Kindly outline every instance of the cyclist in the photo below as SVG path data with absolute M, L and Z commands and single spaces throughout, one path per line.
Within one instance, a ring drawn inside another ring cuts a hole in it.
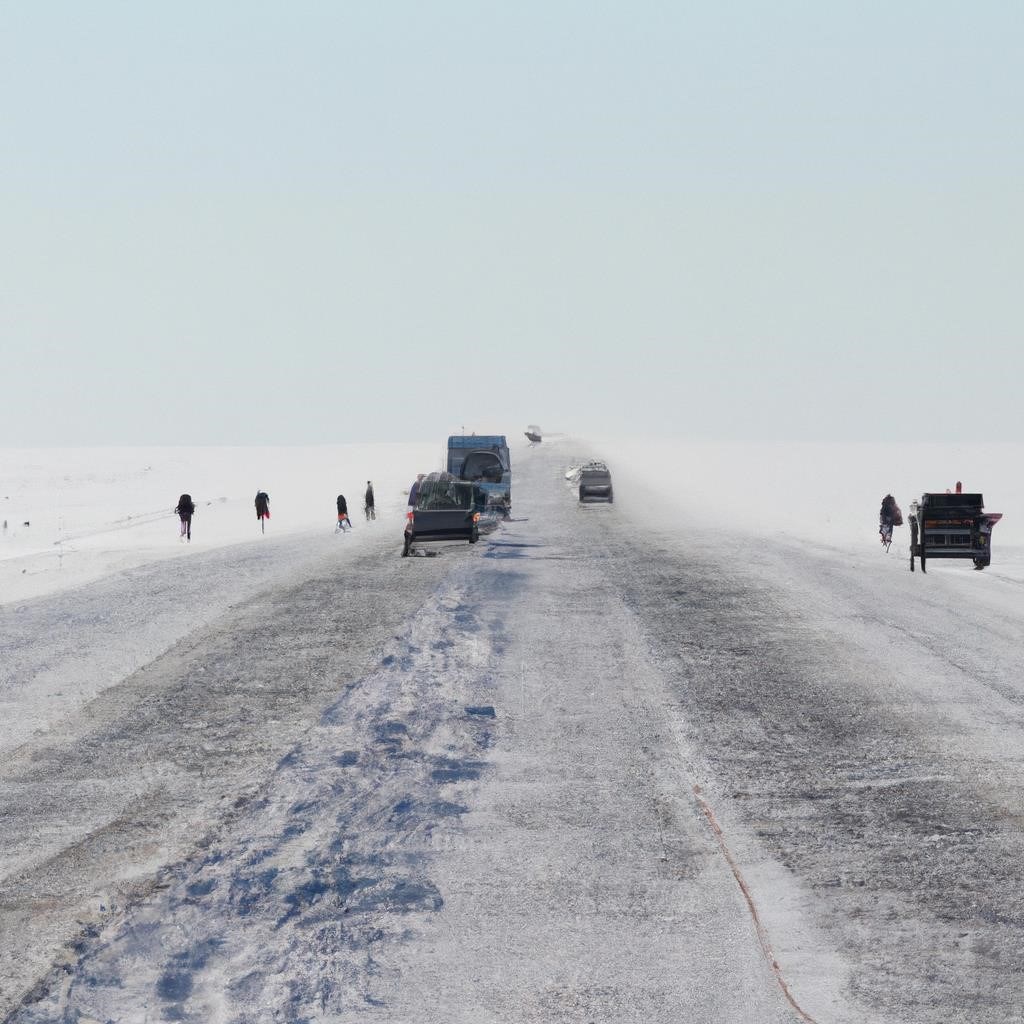
M 892 535 L 894 526 L 902 525 L 903 521 L 901 511 L 894 498 L 891 494 L 887 494 L 882 501 L 879 516 L 879 532 L 882 544 L 887 552 L 892 541 Z

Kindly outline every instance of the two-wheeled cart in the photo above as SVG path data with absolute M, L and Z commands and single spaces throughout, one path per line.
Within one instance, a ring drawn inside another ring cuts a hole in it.
M 910 569 L 914 571 L 916 558 L 920 559 L 922 573 L 926 571 L 927 559 L 973 559 L 975 569 L 982 570 L 991 563 L 991 534 L 993 526 L 1002 518 L 1002 513 L 984 513 L 983 495 L 979 494 L 924 493 L 920 500 L 911 504 L 909 518 L 911 532 Z

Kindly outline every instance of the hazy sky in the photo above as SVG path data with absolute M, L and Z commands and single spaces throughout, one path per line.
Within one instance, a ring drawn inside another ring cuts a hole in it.
M 549 430 L 715 438 L 874 439 L 882 437 L 1021 440 L 1024 8 L 1020 3 L 898 3 L 483 2 L 95 3 L 0 0 L 0 444 L 306 443 L 431 438 L 462 426 L 484 432 L 539 423 Z

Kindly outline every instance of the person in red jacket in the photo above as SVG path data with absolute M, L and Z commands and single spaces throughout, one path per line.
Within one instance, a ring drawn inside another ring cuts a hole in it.
M 350 531 L 353 527 L 348 515 L 347 502 L 343 494 L 337 495 L 337 523 L 336 532 L 344 532 L 346 526 Z

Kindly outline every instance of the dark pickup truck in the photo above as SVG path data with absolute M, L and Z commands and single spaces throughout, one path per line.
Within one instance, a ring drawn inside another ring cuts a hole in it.
M 593 463 L 583 466 L 580 471 L 579 478 L 579 501 L 583 502 L 587 500 L 602 500 L 613 503 L 613 490 L 610 471 L 604 464 Z
M 421 544 L 459 541 L 478 542 L 480 514 L 486 503 L 486 496 L 477 485 L 452 478 L 449 474 L 432 474 L 421 482 L 415 507 L 408 513 L 404 537 L 403 557 L 408 556 L 412 548 Z

